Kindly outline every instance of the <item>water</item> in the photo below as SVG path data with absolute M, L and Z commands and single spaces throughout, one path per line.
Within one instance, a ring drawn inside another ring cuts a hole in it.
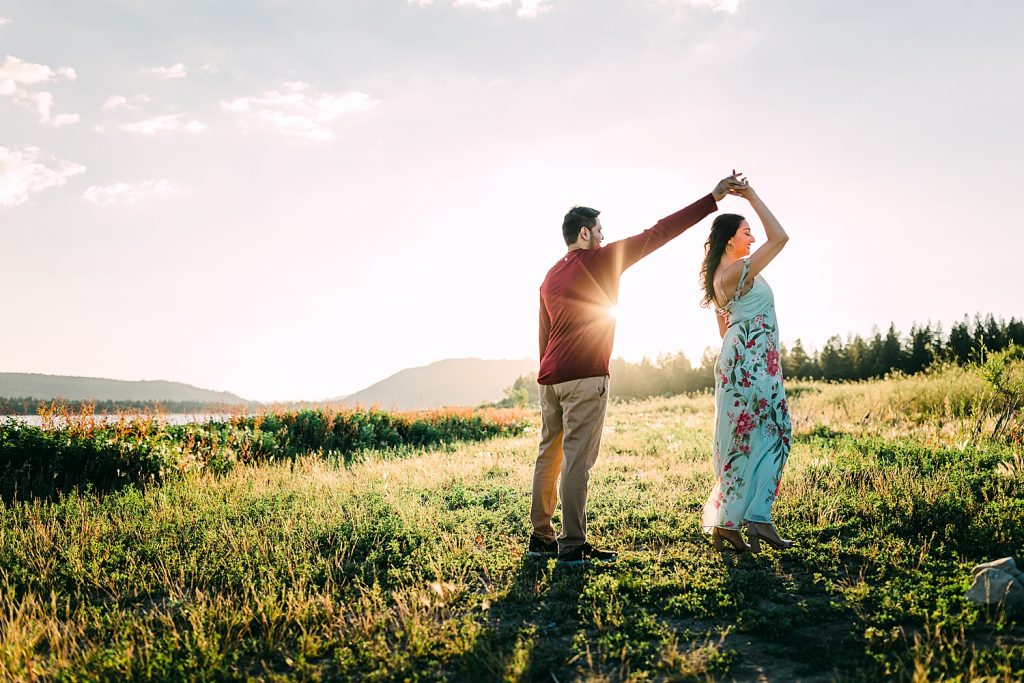
M 230 419 L 233 415 L 225 414 L 165 414 L 160 416 L 161 420 L 168 424 L 177 425 L 200 422 L 223 421 Z M 12 420 L 16 423 L 33 426 L 42 426 L 42 417 L 38 415 L 12 415 L 10 416 L 0 416 L 0 422 Z M 97 415 L 96 419 L 116 422 L 119 416 L 103 415 Z M 128 416 L 128 420 L 137 417 L 147 417 L 143 416 Z

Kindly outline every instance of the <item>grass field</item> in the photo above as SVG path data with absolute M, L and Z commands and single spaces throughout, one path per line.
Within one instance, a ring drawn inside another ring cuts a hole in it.
M 740 556 L 715 554 L 698 526 L 699 512 L 712 482 L 709 460 L 711 396 L 677 397 L 610 406 L 602 452 L 591 479 L 590 530 L 593 540 L 622 553 L 617 564 L 573 569 L 524 557 L 536 424 L 526 434 L 467 445 L 376 454 L 346 465 L 312 456 L 233 468 L 226 473 L 194 472 L 161 485 L 6 504 L 0 511 L 0 678 L 75 680 L 489 680 L 600 681 L 685 680 L 1020 680 L 1024 675 L 1024 618 L 969 606 L 963 599 L 974 563 L 1020 553 L 1024 540 L 1024 465 L 1012 442 L 988 438 L 994 418 L 977 412 L 991 396 L 973 374 L 946 373 L 852 385 L 792 384 L 795 444 L 775 511 L 778 528 L 801 544 L 793 551 Z

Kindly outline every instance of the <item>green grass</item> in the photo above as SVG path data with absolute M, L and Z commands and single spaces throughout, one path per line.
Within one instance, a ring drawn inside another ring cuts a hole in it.
M 223 474 L 197 470 L 160 485 L 10 504 L 0 509 L 0 679 L 109 680 L 554 680 L 792 680 L 1019 680 L 1024 673 L 1024 618 L 969 606 L 963 600 L 973 563 L 1019 553 L 1024 542 L 1024 473 L 1010 444 L 970 438 L 975 422 L 930 399 L 921 414 L 886 412 L 914 380 L 900 378 L 859 385 L 794 384 L 795 444 L 775 512 L 779 528 L 801 544 L 791 552 L 719 557 L 699 528 L 699 513 L 712 482 L 709 460 L 711 400 L 707 395 L 611 405 L 602 452 L 591 479 L 590 531 L 595 540 L 622 553 L 616 565 L 572 569 L 524 557 L 537 424 L 524 435 L 438 449 L 372 454 L 347 464 L 312 456 L 234 468 Z

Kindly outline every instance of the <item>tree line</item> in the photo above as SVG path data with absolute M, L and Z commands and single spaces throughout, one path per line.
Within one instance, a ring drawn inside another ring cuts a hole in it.
M 914 324 L 907 334 L 900 333 L 892 323 L 884 334 L 876 327 L 869 336 L 848 335 L 845 340 L 838 335 L 830 337 L 821 350 L 808 351 L 799 338 L 789 347 L 782 344 L 780 353 L 783 375 L 788 378 L 832 381 L 863 380 L 883 377 L 892 372 L 917 374 L 937 362 L 949 362 L 961 365 L 981 361 L 986 353 L 1004 350 L 1012 345 L 1024 347 L 1024 322 L 1013 317 L 1008 321 L 978 314 L 971 320 L 966 316 L 946 333 L 940 324 Z M 611 397 L 627 399 L 676 394 L 713 389 L 717 351 L 707 349 L 699 366 L 694 366 L 682 352 L 668 354 L 634 364 L 619 358 L 611 360 Z M 535 404 L 538 400 L 535 373 L 520 377 L 505 391 L 507 397 L 496 405 L 508 406 Z
M 791 348 L 780 349 L 784 375 L 795 378 L 835 380 L 861 380 L 882 377 L 895 370 L 909 375 L 923 371 L 936 362 L 950 362 L 960 365 L 981 361 L 986 353 L 1004 350 L 1012 345 L 1024 347 L 1024 322 L 1013 317 L 1007 322 L 990 314 L 983 318 L 977 314 L 972 321 L 966 317 L 952 326 L 947 335 L 941 325 L 913 325 L 908 335 L 900 334 L 891 323 L 884 336 L 876 328 L 868 338 L 848 336 L 845 342 L 838 336 L 831 336 L 819 353 L 808 354 L 798 338 Z

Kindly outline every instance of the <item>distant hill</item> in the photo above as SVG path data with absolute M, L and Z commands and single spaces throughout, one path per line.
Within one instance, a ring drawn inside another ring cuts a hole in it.
M 512 385 L 518 377 L 537 370 L 537 361 L 530 359 L 508 360 L 487 360 L 473 358 L 441 360 L 427 366 L 403 370 L 369 387 L 348 396 L 335 398 L 334 402 L 363 406 L 378 405 L 383 409 L 411 410 L 440 407 L 475 406 L 487 401 L 496 401 L 504 398 L 504 389 Z
M 158 380 L 129 381 L 98 378 L 19 373 L 0 373 L 0 397 L 13 398 L 27 397 L 44 400 L 63 398 L 71 400 L 126 401 L 173 401 L 234 404 L 247 402 L 235 394 L 208 390 L 182 383 Z

